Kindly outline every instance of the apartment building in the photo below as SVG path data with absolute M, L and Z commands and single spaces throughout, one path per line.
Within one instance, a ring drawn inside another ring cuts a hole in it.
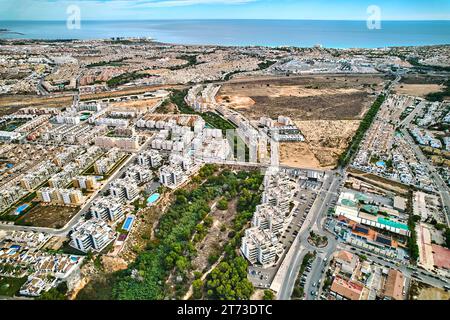
M 180 185 L 186 181 L 187 177 L 183 170 L 181 166 L 175 165 L 164 165 L 166 166 L 162 166 L 159 170 L 159 175 L 160 183 L 167 187 L 172 189 L 176 188 Z
M 145 167 L 157 168 L 157 167 L 161 166 L 163 159 L 161 155 L 158 151 L 154 150 L 146 150 L 144 151 L 138 155 L 137 160 L 138 164 Z
M 40 202 L 56 205 L 62 205 L 79 206 L 83 204 L 86 200 L 81 191 L 76 189 L 71 189 L 49 188 L 44 188 L 37 191 L 37 196 Z
M 129 125 L 129 121 L 124 119 L 109 118 L 105 117 L 106 118 L 101 118 L 95 119 L 91 118 L 89 121 L 92 122 L 94 122 L 96 126 L 100 126 L 105 125 L 109 127 L 128 127 Z
M 65 151 L 58 154 L 54 157 L 53 162 L 57 165 L 61 167 L 71 162 L 81 153 L 83 149 L 81 147 L 75 146 L 77 147 L 73 146 L 68 148 Z
M 263 266 L 269 266 L 273 265 L 276 261 L 277 255 L 281 253 L 283 249 L 282 244 L 278 240 L 276 236 L 268 230 L 264 230 L 257 227 L 253 227 L 245 231 L 245 235 L 243 238 L 240 250 L 250 263 L 255 264 L 260 264 Z
M 94 170 L 96 174 L 102 175 L 106 174 L 110 171 L 123 155 L 123 153 L 119 152 L 119 150 L 115 148 L 113 148 L 105 156 L 98 160 L 94 163 Z
M 292 218 L 292 210 L 291 206 L 297 189 L 296 183 L 290 179 L 288 175 L 284 173 L 280 173 L 273 175 L 269 173 L 264 177 L 264 184 L 265 188 L 262 199 L 262 204 L 258 205 L 252 219 L 252 227 L 246 230 L 241 245 L 241 253 L 253 264 L 260 264 L 263 268 L 272 266 L 276 263 L 277 259 L 283 253 L 283 246 L 280 240 Z
M 115 137 L 99 136 L 95 138 L 95 145 L 101 148 L 106 149 L 116 148 L 121 150 L 130 151 L 136 150 L 139 149 L 139 138 L 138 136 L 126 137 Z
M 17 132 L 1 131 L 0 132 L 0 141 L 3 141 L 10 142 L 14 140 L 17 140 L 21 138 L 21 134 Z
M 55 117 L 55 121 L 59 124 L 77 125 L 80 124 L 81 121 L 79 115 L 75 113 L 74 113 L 65 112 L 60 114 Z
M 74 188 L 83 189 L 90 191 L 98 190 L 99 189 L 101 185 L 100 184 L 97 180 L 95 176 L 77 176 L 72 179 L 73 186 Z
M 131 201 L 138 197 L 139 193 L 139 190 L 137 185 L 135 181 L 128 177 L 127 178 L 121 179 L 117 179 L 111 183 L 110 190 L 111 195 L 120 201 L 124 202 L 129 201 Z
M 99 252 L 103 250 L 110 243 L 114 240 L 116 235 L 114 231 L 110 228 L 106 222 L 100 219 L 93 219 L 84 221 L 75 226 L 70 236 L 71 240 L 70 245 L 78 250 L 83 252 L 94 251 Z
M 146 182 L 150 181 L 153 177 L 153 174 L 151 170 L 147 167 L 139 165 L 133 165 L 129 167 L 128 166 L 126 173 L 126 177 L 130 178 L 139 184 L 140 183 Z
M 50 162 L 52 161 L 46 161 L 33 168 L 31 168 L 30 172 L 23 176 L 20 183 L 23 188 L 27 190 L 32 190 L 41 184 L 45 181 L 50 178 L 51 175 L 55 173 L 59 169 L 55 165 Z
M 122 203 L 112 196 L 107 197 L 101 197 L 95 200 L 90 208 L 90 212 L 94 218 L 113 222 L 121 220 L 124 216 L 124 212 Z

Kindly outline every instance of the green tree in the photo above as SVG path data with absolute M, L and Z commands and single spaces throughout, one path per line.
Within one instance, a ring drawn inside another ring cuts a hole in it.
M 263 300 L 274 300 L 274 295 L 273 291 L 269 290 L 264 290 L 264 293 Z
M 227 210 L 228 208 L 228 201 L 225 199 L 221 199 L 217 204 L 217 208 L 220 210 Z
M 194 299 L 201 299 L 203 295 L 203 281 L 200 279 L 196 279 L 198 280 L 194 280 L 192 284 L 193 286 L 193 295 Z
M 68 288 L 67 289 L 67 284 L 65 282 L 61 282 L 57 287 L 52 288 L 46 292 L 45 292 L 37 299 L 42 300 L 66 300 L 66 295 Z

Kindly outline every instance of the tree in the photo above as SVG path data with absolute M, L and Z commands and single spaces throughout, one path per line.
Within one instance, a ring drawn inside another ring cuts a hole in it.
M 193 295 L 194 299 L 201 299 L 203 295 L 203 281 L 200 279 L 196 279 L 198 280 L 194 280 L 192 284 L 193 286 Z
M 211 273 L 207 285 L 209 298 L 223 300 L 249 300 L 254 290 L 252 283 L 247 278 L 247 271 L 248 265 L 245 259 L 241 257 L 237 257 L 233 259 L 234 260 L 221 262 Z
M 274 295 L 273 291 L 269 290 L 264 290 L 264 293 L 263 300 L 274 300 Z
M 444 234 L 444 235 L 446 239 L 446 247 L 449 248 L 450 248 L 450 228 L 447 228 Z
M 225 199 L 220 199 L 222 200 L 218 201 L 217 208 L 220 210 L 227 210 L 228 208 L 228 201 Z
M 57 287 L 52 288 L 46 292 L 42 293 L 38 300 L 66 300 L 66 296 L 64 295 L 67 293 L 68 287 L 67 289 L 67 285 L 65 282 L 61 282 Z

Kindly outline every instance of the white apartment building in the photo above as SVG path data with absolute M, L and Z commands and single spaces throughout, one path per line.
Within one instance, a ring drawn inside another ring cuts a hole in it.
M 124 215 L 123 205 L 117 200 L 111 196 L 109 197 L 101 197 L 95 200 L 92 205 L 90 209 L 91 214 L 94 218 L 113 222 L 118 221 L 122 219 Z
M 105 126 L 112 127 L 128 127 L 129 125 L 129 121 L 124 119 L 109 118 L 105 117 L 106 118 L 100 118 L 93 120 L 96 126 L 107 125 Z M 91 120 L 92 118 L 88 121 L 92 122 Z
M 78 250 L 83 252 L 94 251 L 99 252 L 103 250 L 110 243 L 115 239 L 115 232 L 110 228 L 106 222 L 100 219 L 92 219 L 87 221 L 84 221 L 75 226 L 70 236 L 71 240 L 70 245 Z
M 100 184 L 97 180 L 95 176 L 77 176 L 72 179 L 73 186 L 76 188 L 91 191 L 99 189 L 101 185 Z
M 141 183 L 150 181 L 153 177 L 153 174 L 151 170 L 147 167 L 139 165 L 135 165 L 128 167 L 126 173 L 126 177 L 130 178 L 136 182 L 137 183 Z
M 137 150 L 139 147 L 139 136 L 125 137 L 115 137 L 99 136 L 95 138 L 95 145 L 101 148 L 105 149 L 116 148 L 122 150 Z
M 260 264 L 264 268 L 272 266 L 283 251 L 283 246 L 280 239 L 290 223 L 292 219 L 292 212 L 295 207 L 294 201 L 294 196 L 297 191 L 297 184 L 285 173 L 280 173 L 275 175 L 268 173 L 264 179 L 264 184 L 265 188 L 262 199 L 262 204 L 258 205 L 252 219 L 252 227 L 246 230 L 241 245 L 241 253 L 253 264 Z
M 138 164 L 145 167 L 157 168 L 157 167 L 161 166 L 163 159 L 161 155 L 158 151 L 154 150 L 146 150 L 144 151 L 138 155 L 137 160 Z
M 245 231 L 245 235 L 242 240 L 241 251 L 250 263 L 255 264 L 260 264 L 264 267 L 268 267 L 273 265 L 276 261 L 277 254 L 279 254 L 283 249 L 282 244 L 279 242 L 277 237 L 268 230 L 263 230 L 257 227 L 253 227 Z
M 65 112 L 56 116 L 55 119 L 58 124 L 63 124 L 76 125 L 80 124 L 81 121 L 79 116 L 76 114 Z
M 160 183 L 167 187 L 172 189 L 176 188 L 180 185 L 186 181 L 187 177 L 183 170 L 180 166 L 174 165 L 168 165 L 161 167 L 159 170 L 159 175 Z
M 120 201 L 124 202 L 129 201 L 131 201 L 138 197 L 139 193 L 139 191 L 138 187 L 136 183 L 133 179 L 129 178 L 126 178 L 122 179 L 118 179 L 112 182 L 110 188 L 111 195 Z
M 83 195 L 81 191 L 77 189 L 72 189 L 50 188 L 43 188 L 37 191 L 37 196 L 40 202 L 56 205 L 63 205 L 78 206 L 83 204 L 86 199 Z

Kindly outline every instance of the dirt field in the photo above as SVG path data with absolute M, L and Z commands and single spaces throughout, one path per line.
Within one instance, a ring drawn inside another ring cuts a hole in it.
M 312 168 L 317 168 L 328 169 L 334 167 L 341 153 L 345 150 L 353 135 L 356 131 L 360 122 L 359 120 L 337 120 L 333 121 L 327 120 L 313 120 L 311 121 L 295 121 L 296 124 L 306 138 L 310 150 L 319 164 L 319 166 L 314 165 Z M 305 156 L 300 155 L 300 159 L 303 157 L 309 158 L 310 157 L 307 153 Z M 287 151 L 288 155 L 291 152 Z
M 259 301 L 263 300 L 264 294 L 264 290 L 260 289 L 255 289 L 254 293 L 253 294 L 250 298 L 251 301 Z
M 440 288 L 436 288 L 417 281 L 413 280 L 411 284 L 411 291 L 410 293 L 412 300 L 450 300 L 450 293 Z
M 321 167 L 320 163 L 312 151 L 308 143 L 303 142 L 299 143 L 280 143 L 280 164 L 291 167 L 308 168 L 314 169 L 315 168 L 319 169 Z
M 156 85 L 140 87 L 136 87 L 120 90 L 109 92 L 98 93 L 92 94 L 86 94 L 81 96 L 82 101 L 102 99 L 130 95 L 141 94 L 152 91 L 163 89 L 181 89 L 186 86 L 174 85 L 167 85 Z
M 53 96 L 21 95 L 4 95 L 0 96 L 0 116 L 1 116 L 15 112 L 21 108 L 28 107 L 50 107 L 61 108 L 70 106 L 73 100 L 72 94 L 65 94 L 63 95 Z M 161 89 L 168 89 L 172 88 L 181 89 L 185 86 L 169 85 L 161 85 L 159 86 L 149 86 L 120 90 L 109 92 L 90 94 L 81 95 L 81 100 L 83 101 L 108 98 L 129 95 L 138 94 Z
M 360 122 L 359 120 L 314 120 L 310 121 L 297 121 L 295 122 L 306 138 L 306 142 L 300 143 L 282 143 L 280 147 L 280 158 L 281 164 L 293 167 L 300 167 L 316 169 L 331 169 L 335 166 L 340 154 L 344 151 L 358 127 Z
M 280 147 L 280 158 L 281 164 L 293 167 L 299 167 L 319 169 L 328 169 L 334 167 L 340 155 L 346 148 L 365 113 L 373 102 L 376 95 L 384 87 L 384 80 L 381 76 L 373 75 L 345 76 L 339 75 L 322 75 L 318 76 L 289 77 L 232 81 L 223 85 L 217 96 L 218 102 L 223 103 L 229 107 L 240 112 L 249 119 L 257 120 L 261 117 L 267 116 L 275 119 L 281 115 L 290 117 L 297 125 L 305 136 L 307 142 L 301 143 L 282 143 Z
M 30 95 L 6 95 L 0 96 L 0 116 L 1 116 L 13 113 L 24 107 L 48 107 L 61 108 L 66 107 L 71 105 L 73 99 L 72 96 L 59 96 L 50 98 Z
M 433 84 L 398 84 L 394 89 L 397 94 L 416 96 L 423 97 L 430 93 L 439 92 L 443 90 L 444 86 L 443 85 Z
M 70 207 L 60 206 L 43 206 L 39 204 L 24 215 L 24 217 L 19 220 L 20 224 L 30 225 L 40 227 L 61 228 L 70 221 L 71 218 L 77 213 L 79 209 Z
M 383 79 L 379 76 L 331 76 L 324 76 L 291 77 L 233 82 L 225 84 L 220 90 L 217 99 L 231 108 L 241 112 L 250 119 L 256 120 L 263 116 L 275 118 L 281 115 L 288 116 L 295 120 L 327 120 L 360 119 L 373 101 L 373 95 L 383 87 Z
M 161 99 L 145 99 L 147 100 L 129 101 L 119 102 L 115 102 L 110 104 L 112 108 L 119 109 L 129 109 L 127 110 L 134 109 L 144 109 L 151 108 L 157 104 L 160 100 Z

